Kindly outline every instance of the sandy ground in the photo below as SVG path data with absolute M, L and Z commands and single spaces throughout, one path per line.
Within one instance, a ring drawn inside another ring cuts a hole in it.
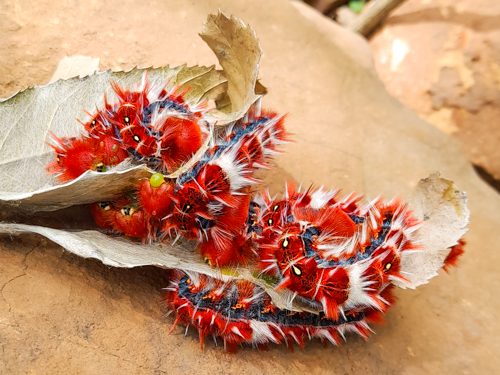
M 208 49 L 196 35 L 208 12 L 221 8 L 248 20 L 258 32 L 264 52 L 261 73 L 262 80 L 271 89 L 266 101 L 267 105 L 290 113 L 288 125 L 299 141 L 288 146 L 287 154 L 279 158 L 271 182 L 281 185 L 285 178 L 359 190 L 370 194 L 405 195 L 419 179 L 438 169 L 469 192 L 473 220 L 468 239 L 468 251 L 459 268 L 414 291 L 398 291 L 399 302 L 388 315 L 385 325 L 375 327 L 376 333 L 367 343 L 353 336 L 340 348 L 322 347 L 318 342 L 292 353 L 283 347 L 261 352 L 245 349 L 236 355 L 227 354 L 213 345 L 200 352 L 196 335 L 178 330 L 167 334 L 172 317 L 165 317 L 161 288 L 167 285 L 167 271 L 150 268 L 128 270 L 108 268 L 96 261 L 78 259 L 52 244 L 35 237 L 2 238 L 0 242 L 0 374 L 58 374 L 159 373 L 322 374 L 326 373 L 355 374 L 493 373 L 497 369 L 500 329 L 497 313 L 500 307 L 495 286 L 499 283 L 497 229 L 500 224 L 500 198 L 478 178 L 453 141 L 423 121 L 388 95 L 370 68 L 364 43 L 311 14 L 305 17 L 286 1 L 254 1 L 251 8 L 244 1 L 154 1 L 144 5 L 130 0 L 88 3 L 39 1 L 35 3 L 5 0 L 0 6 L 0 95 L 4 96 L 30 85 L 47 82 L 61 57 L 78 54 L 99 57 L 103 68 L 112 68 L 189 63 L 212 64 L 214 60 Z

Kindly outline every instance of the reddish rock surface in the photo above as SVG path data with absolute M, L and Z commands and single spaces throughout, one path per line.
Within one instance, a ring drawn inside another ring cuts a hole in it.
M 143 4 L 132 0 L 82 3 L 55 2 L 43 0 L 32 3 L 7 0 L 0 5 L 0 88 L 3 96 L 27 86 L 47 82 L 62 56 L 79 54 L 100 57 L 103 68 L 190 63 L 212 64 L 214 60 L 208 49 L 196 35 L 208 13 L 221 9 L 244 18 L 254 26 L 265 51 L 261 66 L 262 81 L 271 89 L 266 99 L 267 106 L 289 113 L 288 124 L 297 141 L 287 146 L 287 153 L 280 157 L 269 181 L 280 187 L 286 178 L 367 192 L 370 197 L 378 194 L 406 196 L 419 179 L 438 169 L 468 192 L 473 216 L 466 253 L 459 267 L 415 291 L 398 291 L 398 304 L 389 312 L 385 325 L 374 327 L 376 332 L 367 343 L 352 336 L 341 348 L 325 347 L 316 342 L 292 353 L 281 347 L 260 352 L 247 348 L 233 356 L 212 345 L 201 351 L 195 334 L 178 329 L 168 335 L 172 317 L 166 317 L 161 288 L 166 286 L 168 279 L 165 271 L 150 267 L 130 270 L 109 268 L 95 261 L 82 260 L 36 237 L 0 238 L 0 374 L 102 374 L 117 373 L 214 374 L 227 373 L 250 374 L 355 374 L 494 373 L 498 366 L 500 324 L 497 317 L 500 306 L 497 297 L 499 253 L 496 233 L 500 223 L 500 198 L 479 179 L 453 142 L 389 96 L 370 68 L 370 61 L 363 57 L 366 47 L 360 40 L 317 15 L 303 16 L 286 1 L 228 1 L 195 2 L 164 0 Z
M 459 141 L 463 150 L 472 162 L 483 168 L 496 180 L 497 188 L 500 188 L 500 96 L 500 2 L 488 0 L 408 0 L 388 17 L 383 26 L 371 38 L 376 69 L 390 93 L 427 120 Z

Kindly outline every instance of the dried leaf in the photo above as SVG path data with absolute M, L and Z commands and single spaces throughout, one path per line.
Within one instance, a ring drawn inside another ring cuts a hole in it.
M 210 114 L 219 126 L 233 121 L 235 117 L 243 117 L 247 110 L 259 97 L 256 93 L 256 84 L 258 92 L 265 92 L 265 88 L 260 83 L 257 85 L 258 68 L 261 56 L 261 52 L 257 38 L 253 29 L 235 16 L 228 17 L 220 13 L 216 15 L 209 15 L 204 31 L 200 35 L 216 55 L 228 80 L 227 95 L 229 99 L 227 105 Z
M 96 231 L 67 231 L 32 225 L 0 223 L 0 233 L 16 234 L 27 232 L 40 234 L 75 254 L 87 258 L 95 258 L 107 265 L 127 268 L 150 265 L 166 268 L 175 268 L 190 272 L 195 272 L 226 280 L 235 278 L 248 280 L 264 288 L 278 307 L 299 311 L 315 311 L 297 303 L 290 292 L 278 292 L 274 290 L 275 283 L 260 277 L 250 268 L 241 267 L 233 269 L 214 269 L 205 264 L 199 255 L 193 251 L 194 245 L 187 242 L 176 246 L 163 244 L 143 245 L 120 238 L 112 237 Z M 397 282 L 398 286 L 405 288 L 413 288 L 425 283 L 440 270 L 451 246 L 455 245 L 467 230 L 469 214 L 465 193 L 458 190 L 452 181 L 441 178 L 437 175 L 433 175 L 428 178 L 421 180 L 416 191 L 413 208 L 417 217 L 422 218 L 423 224 L 418 233 L 420 242 L 425 250 L 406 253 L 402 255 L 401 266 L 405 276 L 408 277 L 408 282 Z
M 125 162 L 106 172 L 100 173 L 93 171 L 89 171 L 80 176 L 76 179 L 67 183 L 60 185 L 49 186 L 37 191 L 19 192 L 14 191 L 0 192 L 1 199 L 5 201 L 11 206 L 20 206 L 27 211 L 51 211 L 60 209 L 71 205 L 84 204 L 108 200 L 122 196 L 124 192 L 137 185 L 137 181 L 150 176 L 151 172 L 147 167 L 139 165 L 132 165 L 128 162 Z M 40 175 L 33 175 L 31 183 L 44 178 L 41 174 L 46 171 L 40 167 L 41 171 Z
M 314 311 L 310 309 L 293 302 L 293 294 L 287 291 L 279 293 L 275 291 L 272 284 L 263 279 L 255 277 L 251 271 L 245 268 L 225 269 L 218 269 L 210 267 L 202 260 L 198 253 L 192 252 L 193 245 L 187 242 L 176 245 L 166 245 L 162 244 L 146 245 L 139 244 L 120 237 L 112 237 L 94 230 L 69 231 L 50 228 L 34 225 L 0 223 L 0 233 L 15 235 L 23 233 L 35 233 L 43 236 L 73 253 L 84 258 L 92 258 L 100 260 L 103 264 L 115 267 L 131 268 L 150 265 L 165 268 L 179 269 L 189 272 L 201 273 L 224 280 L 237 279 L 246 279 L 264 288 L 278 307 L 296 311 Z
M 437 275 L 450 251 L 450 247 L 456 245 L 458 241 L 468 230 L 470 212 L 467 206 L 467 197 L 465 193 L 459 190 L 452 181 L 442 178 L 438 174 L 434 174 L 429 177 L 421 180 L 417 186 L 412 207 L 417 217 L 423 221 L 422 225 L 418 232 L 418 240 L 424 249 L 401 254 L 401 268 L 404 272 L 404 276 L 408 278 L 408 282 L 396 282 L 398 286 L 404 288 L 413 288 L 426 283 L 433 277 Z
M 230 105 L 220 109 L 213 109 L 209 117 L 214 123 L 221 124 L 233 121 L 243 116 L 258 97 L 255 93 L 260 51 L 254 32 L 239 19 L 219 14 L 208 18 L 203 36 L 218 58 L 224 70 L 220 72 L 213 67 L 193 66 L 166 67 L 154 69 L 134 69 L 128 72 L 101 72 L 82 78 L 74 78 L 28 89 L 0 102 L 0 190 L 0 200 L 10 204 L 38 210 L 51 210 L 102 199 L 108 199 L 135 185 L 134 180 L 147 174 L 147 169 L 127 164 L 112 169 L 106 173 L 99 174 L 88 172 L 77 179 L 66 184 L 59 184 L 44 170 L 52 154 L 48 143 L 49 131 L 64 137 L 76 136 L 81 133 L 81 125 L 75 120 L 87 110 L 91 111 L 102 102 L 104 92 L 113 101 L 114 95 L 110 89 L 110 80 L 128 88 L 140 82 L 145 71 L 152 84 L 178 85 L 182 88 L 189 88 L 185 98 L 188 103 L 195 104 L 202 100 L 220 101 L 221 95 L 229 100 Z M 263 91 L 263 87 L 259 84 L 256 90 Z
M 49 82 L 50 83 L 63 79 L 69 79 L 74 77 L 78 77 L 82 78 L 95 73 L 99 71 L 100 59 L 95 57 L 80 55 L 64 56 L 58 63 L 58 65 Z

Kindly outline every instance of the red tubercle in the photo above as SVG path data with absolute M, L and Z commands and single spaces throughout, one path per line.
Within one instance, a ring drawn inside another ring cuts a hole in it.
M 234 197 L 234 206 L 223 206 L 220 214 L 212 227 L 206 231 L 206 238 L 201 240 L 200 250 L 203 256 L 211 265 L 220 267 L 230 265 L 245 264 L 253 254 L 252 244 L 249 240 L 246 234 L 246 223 L 250 201 L 250 197 L 246 195 Z
M 211 164 L 206 164 L 200 171 L 196 179 L 197 184 L 210 200 L 219 199 L 230 205 L 232 201 L 231 187 L 227 176 L 224 170 L 220 166 Z
M 216 228 L 212 228 L 208 233 L 207 239 L 201 242 L 200 247 L 200 251 L 203 258 L 213 267 L 219 267 L 243 265 L 247 263 L 248 259 L 252 256 L 251 245 L 243 234 L 233 234 L 229 237 L 220 234 L 220 229 Z
M 288 114 L 279 114 L 274 111 L 263 109 L 260 117 L 265 117 L 273 119 L 277 119 L 276 123 L 272 127 L 271 133 L 267 132 L 264 139 L 265 140 L 269 139 L 269 136 L 279 140 L 289 142 L 290 133 L 286 129 L 285 124 L 285 120 Z
M 347 213 L 338 206 L 326 206 L 319 209 L 315 209 L 308 207 L 294 208 L 293 213 L 297 221 L 310 223 L 322 235 L 313 238 L 312 245 L 317 253 L 323 258 L 329 260 L 337 260 L 339 254 L 332 255 L 327 251 L 322 250 L 333 247 L 331 246 L 339 245 L 353 238 L 358 233 L 358 227 Z M 352 255 L 345 253 L 344 256 Z
M 149 229 L 148 224 L 141 211 L 137 211 L 130 215 L 126 215 L 120 212 L 115 214 L 115 223 L 113 228 L 117 231 L 128 237 L 145 241 L 149 236 Z
M 162 132 L 161 141 L 161 159 L 166 170 L 173 171 L 189 160 L 201 147 L 205 137 L 198 122 L 193 119 L 176 117 L 167 117 L 158 129 Z
M 241 145 L 238 151 L 237 158 L 239 160 L 245 160 L 249 165 L 260 164 L 264 164 L 265 160 L 261 142 L 257 139 L 256 135 L 252 134 L 247 134 L 241 142 Z
M 129 125 L 120 129 L 120 135 L 122 144 L 125 149 L 132 150 L 137 154 L 143 157 L 147 157 L 160 156 L 161 151 L 161 146 L 158 140 L 153 136 L 150 133 L 146 128 L 140 125 Z
M 99 170 L 104 167 L 102 156 L 97 152 L 95 139 L 87 137 L 75 138 L 58 138 L 52 135 L 54 143 L 50 146 L 54 149 L 56 159 L 47 166 L 49 173 L 53 174 L 62 182 L 66 182 L 74 179 L 78 177 L 88 170 Z
M 125 89 L 121 87 L 118 83 L 114 82 L 110 83 L 112 89 L 118 98 L 120 105 L 129 104 L 137 108 L 142 107 L 149 105 L 148 94 L 150 87 L 149 82 L 145 78 L 144 84 L 140 91 L 134 91 Z
M 381 324 L 384 322 L 384 317 L 387 312 L 392 305 L 396 302 L 396 298 L 394 292 L 395 286 L 392 284 L 387 284 L 380 293 L 380 298 L 383 298 L 384 304 L 379 308 L 369 308 L 364 311 L 365 315 L 365 318 L 368 323 Z
M 159 187 L 153 187 L 149 179 L 144 179 L 139 183 L 138 190 L 138 202 L 147 217 L 158 221 L 166 217 L 171 212 L 173 184 L 168 181 L 163 182 Z
M 302 297 L 314 300 L 317 295 L 318 288 L 321 287 L 320 282 L 321 275 L 316 263 L 313 259 L 303 259 L 299 261 L 293 261 L 286 267 L 280 271 L 282 277 L 280 282 L 275 289 L 280 290 L 286 288 Z
M 332 269 L 326 269 L 320 270 L 320 277 L 319 282 L 320 286 L 315 297 L 316 300 L 322 304 L 325 315 L 329 318 L 335 320 L 339 318 L 339 306 L 346 302 L 349 296 L 349 285 L 350 281 L 348 272 L 342 267 L 336 267 Z
M 393 247 L 383 246 L 378 249 L 372 254 L 372 258 L 376 259 L 381 268 L 382 281 L 384 284 L 390 282 L 392 278 L 398 279 L 404 281 L 408 280 L 400 273 L 401 265 L 401 259 L 397 250 Z
M 137 207 L 129 202 L 118 205 L 114 215 L 113 228 L 116 231 L 128 237 L 145 241 L 149 238 L 150 230 L 148 223 L 143 210 L 139 207 Z
M 90 118 L 87 122 L 83 122 L 78 120 L 83 126 L 85 130 L 90 137 L 99 137 L 106 134 L 108 135 L 112 135 L 112 128 L 107 123 L 105 114 L 107 110 L 102 111 L 98 110 L 95 114 L 87 113 Z
M 230 206 L 223 205 L 221 213 L 218 217 L 217 223 L 220 224 L 221 228 L 232 233 L 241 233 L 245 232 L 248 215 L 249 208 L 251 197 L 247 194 L 243 194 L 234 196 Z
M 96 153 L 101 159 L 105 166 L 113 166 L 117 165 L 123 161 L 129 156 L 126 150 L 124 150 L 122 144 L 112 135 L 107 134 L 103 134 L 96 138 L 95 146 L 96 144 Z
M 146 241 L 150 236 L 150 227 L 146 216 L 141 208 L 139 207 L 129 198 L 124 197 L 117 201 L 109 202 L 103 202 L 95 203 L 90 205 L 90 211 L 96 225 L 100 228 L 106 230 L 111 230 L 114 232 L 119 233 L 131 238 Z
M 115 112 L 110 112 L 108 116 L 108 120 L 120 130 L 120 131 L 128 127 L 139 126 L 141 123 L 141 115 L 143 107 L 140 103 L 130 103 L 126 102 L 120 104 Z

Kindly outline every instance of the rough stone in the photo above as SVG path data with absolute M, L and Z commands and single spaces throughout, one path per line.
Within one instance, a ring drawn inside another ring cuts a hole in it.
M 111 269 L 97 262 L 79 259 L 36 237 L 1 238 L 0 246 L 0 373 L 17 374 L 73 373 L 86 374 L 131 373 L 140 374 L 230 373 L 249 374 L 355 374 L 493 373 L 498 367 L 500 324 L 497 317 L 500 306 L 497 297 L 499 253 L 496 232 L 500 224 L 500 200 L 497 194 L 479 179 L 454 141 L 422 120 L 390 96 L 362 56 L 340 46 L 346 39 L 345 32 L 319 15 L 317 19 L 306 18 L 285 0 L 247 2 L 226 0 L 202 2 L 165 0 L 143 3 L 130 0 L 80 3 L 42 0 L 32 3 L 7 0 L 0 5 L 0 85 L 3 96 L 27 86 L 47 82 L 61 57 L 75 54 L 99 57 L 103 68 L 191 63 L 211 64 L 215 61 L 208 49 L 196 35 L 208 13 L 220 9 L 244 18 L 255 28 L 265 53 L 262 61 L 261 79 L 270 90 L 266 100 L 267 106 L 289 114 L 287 122 L 297 141 L 289 145 L 268 180 L 273 187 L 282 186 L 286 179 L 365 192 L 372 197 L 378 194 L 406 196 L 419 179 L 438 169 L 468 192 L 473 216 L 467 251 L 459 267 L 415 291 L 398 291 L 398 303 L 387 315 L 386 324 L 374 327 L 376 333 L 366 342 L 352 336 L 340 349 L 315 343 L 294 352 L 278 346 L 262 353 L 248 348 L 233 355 L 211 345 L 201 352 L 196 334 L 178 329 L 168 334 L 172 318 L 166 316 L 161 289 L 169 283 L 166 271 L 153 268 Z M 362 50 L 359 39 L 351 38 L 352 50 Z

